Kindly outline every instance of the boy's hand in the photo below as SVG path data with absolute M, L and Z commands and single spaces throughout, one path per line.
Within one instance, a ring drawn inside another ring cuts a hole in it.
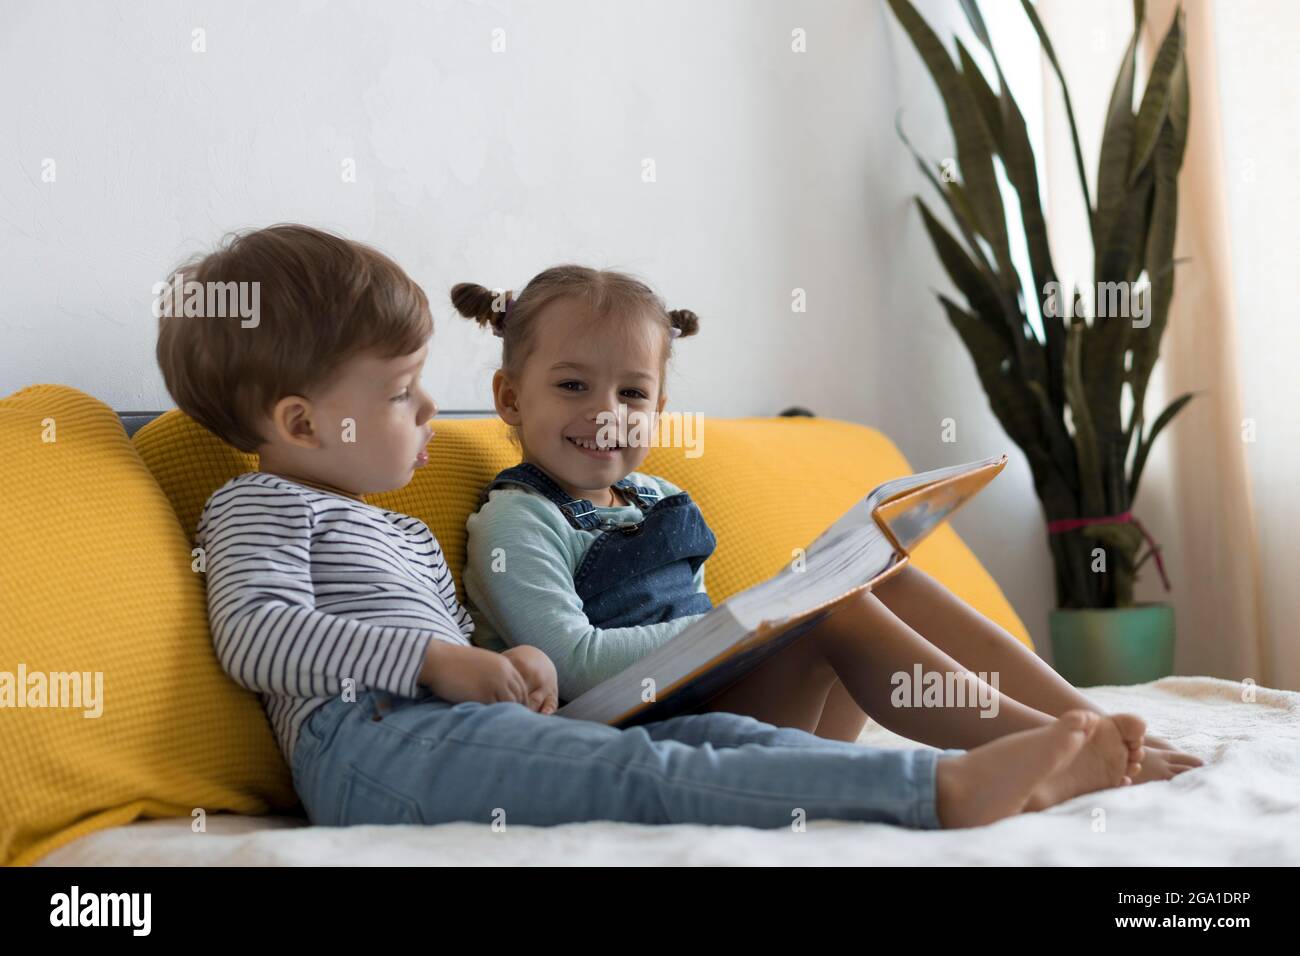
M 553 714 L 558 704 L 558 694 L 557 673 L 553 662 L 545 653 L 535 647 L 527 645 L 519 645 L 502 652 L 501 656 L 509 659 L 525 680 L 528 690 L 528 696 L 525 702 L 530 708 L 542 714 Z
M 439 697 L 452 702 L 473 701 L 484 703 L 513 702 L 529 705 L 530 685 L 515 663 L 504 654 L 476 647 L 452 644 L 438 639 L 429 640 L 418 681 Z

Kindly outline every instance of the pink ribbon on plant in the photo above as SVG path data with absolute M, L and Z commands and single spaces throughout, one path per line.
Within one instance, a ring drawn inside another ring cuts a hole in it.
M 1130 510 L 1118 515 L 1088 518 L 1059 519 L 1048 523 L 1048 534 L 1061 533 L 1096 524 L 1110 524 L 1131 523 L 1135 524 L 1150 546 L 1150 551 L 1135 564 L 1135 569 L 1153 554 L 1166 591 L 1172 590 L 1163 563 L 1160 548 L 1138 519 L 1134 518 Z

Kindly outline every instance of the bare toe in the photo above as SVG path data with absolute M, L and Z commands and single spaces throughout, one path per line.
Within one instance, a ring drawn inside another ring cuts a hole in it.
M 1114 722 L 1125 742 L 1131 747 L 1142 747 L 1144 742 L 1145 728 L 1145 721 L 1138 715 L 1124 713 L 1111 715 L 1110 719 Z

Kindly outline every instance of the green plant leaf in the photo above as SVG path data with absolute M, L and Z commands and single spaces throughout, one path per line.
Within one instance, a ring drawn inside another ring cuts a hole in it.
M 1175 156 L 1179 169 L 1181 166 L 1187 141 L 1190 113 L 1190 95 L 1185 42 L 1180 51 L 1179 69 L 1175 72 L 1172 84 L 1172 90 L 1168 113 L 1168 119 L 1173 129 L 1176 145 Z M 1179 18 L 1183 16 L 1180 9 Z
M 1123 437 L 1124 459 L 1126 466 L 1131 456 L 1135 459 L 1137 447 L 1140 442 L 1140 435 L 1144 420 L 1141 408 L 1135 405 L 1131 412 L 1129 424 Z M 1132 494 L 1130 489 L 1130 501 L 1132 498 Z M 1131 468 L 1126 473 L 1131 474 Z M 1132 488 L 1131 482 L 1128 487 Z
M 1138 1 L 1134 9 L 1135 27 L 1113 88 L 1103 138 L 1098 177 L 1098 208 L 1094 236 L 1094 282 L 1100 300 L 1105 288 L 1116 289 L 1126 297 L 1142 271 L 1147 236 L 1154 205 L 1155 174 L 1150 163 L 1142 166 L 1134 183 L 1129 175 L 1138 123 L 1132 109 L 1136 53 L 1145 5 Z M 1120 457 L 1117 452 L 1125 443 L 1121 411 L 1123 383 L 1131 377 L 1122 365 L 1135 335 L 1131 315 L 1102 317 L 1100 308 L 1084 344 L 1083 365 L 1095 428 L 1108 456 Z
M 1133 366 L 1130 377 L 1135 409 L 1143 404 L 1150 376 L 1156 362 L 1172 299 L 1175 274 L 1173 253 L 1177 216 L 1178 190 L 1177 179 L 1185 151 L 1189 111 L 1188 78 L 1185 52 L 1174 78 L 1167 122 L 1158 140 L 1153 162 L 1154 199 L 1145 253 L 1145 266 L 1150 285 L 1149 324 L 1134 340 Z
M 940 195 L 966 241 L 970 255 L 989 279 L 991 284 L 998 285 L 994 271 L 985 254 L 978 237 L 979 224 L 959 183 L 955 181 L 942 182 L 931 166 L 912 143 L 903 130 L 900 112 L 896 117 L 896 130 L 901 140 L 911 153 L 920 171 Z
M 941 183 L 924 159 L 908 139 L 901 126 L 901 122 L 897 122 L 899 136 L 912 153 L 921 171 L 940 193 L 967 241 L 971 258 L 996 296 L 996 304 L 967 295 L 968 303 L 989 323 L 1002 326 L 1004 338 L 1010 343 L 1018 375 L 1046 380 L 1045 360 L 1035 342 L 1026 340 L 1024 332 L 1025 319 L 1016 299 L 1009 293 L 1008 286 L 1019 286 L 1019 278 L 1013 271 L 1010 281 L 1002 282 L 998 273 L 989 263 L 977 238 L 976 225 L 964 188 L 956 181 Z M 926 227 L 935 245 L 943 239 L 936 239 L 931 224 L 927 223 Z M 953 255 L 949 247 L 944 253 Z M 931 222 L 938 222 L 930 215 Z
M 1010 437 L 1029 455 L 1029 449 L 1038 446 L 1036 419 L 1028 401 L 1017 401 L 1014 380 L 1006 377 L 1002 372 L 1002 365 L 1010 358 L 1008 344 L 982 320 L 958 306 L 940 293 L 938 297 L 951 323 L 966 347 L 992 408 Z
M 1062 476 L 1064 482 L 1076 497 L 1079 491 L 1078 480 L 1078 467 L 1074 447 L 1071 443 L 1059 410 L 1052 405 L 1043 387 L 1039 382 L 1030 380 L 1024 383 L 1035 398 L 1040 419 L 1040 429 L 1044 436 L 1053 461 L 1057 463 L 1057 469 Z
M 997 95 L 993 92 L 983 74 L 960 39 L 956 40 L 961 68 L 961 75 L 966 82 L 977 105 L 995 146 L 1001 148 L 1002 132 L 1001 110 Z
M 1075 432 L 1074 439 L 1082 500 L 1081 507 L 1085 516 L 1101 515 L 1104 502 L 1101 487 L 1098 449 L 1080 366 L 1083 328 L 1082 324 L 1076 323 L 1070 326 L 1067 333 L 1065 361 L 1065 385 Z
M 1140 480 L 1149 452 L 1160 432 L 1199 391 L 1192 391 L 1177 397 L 1157 418 L 1145 439 L 1139 438 L 1138 450 L 1128 488 L 1129 500 L 1135 499 Z
M 993 50 L 990 36 L 985 25 L 976 0 L 959 0 L 960 5 L 976 37 L 985 48 L 992 54 Z
M 981 232 L 990 242 L 1000 269 L 1000 276 L 1006 281 L 1010 258 L 1005 215 L 992 160 L 994 145 L 969 88 L 941 41 L 908 0 L 888 0 L 891 9 L 921 57 L 941 95 L 956 144 L 958 166 L 972 206 L 979 218 Z
M 974 29 L 992 59 L 999 83 L 997 101 L 996 137 L 1008 179 L 1017 193 L 1021 221 L 1029 255 L 1034 291 L 1034 306 L 1044 332 L 1046 355 L 1031 346 L 1025 350 L 1027 363 L 1026 380 L 1041 381 L 1046 388 L 1049 405 L 1059 420 L 1065 401 L 1061 370 L 1064 353 L 1064 327 L 1060 316 L 1050 315 L 1045 306 L 1048 286 L 1057 279 L 1052 259 L 1040 195 L 1036 162 L 1023 115 L 1011 91 L 974 0 L 963 0 L 963 6 Z M 980 72 L 963 47 L 959 45 L 965 72 Z M 980 76 L 985 95 L 993 95 Z
M 1139 173 L 1149 160 L 1155 148 L 1157 137 L 1167 118 L 1172 93 L 1174 74 L 1183 62 L 1182 12 L 1178 9 L 1162 42 L 1151 70 L 1135 122 L 1134 149 L 1128 177 L 1130 185 L 1136 182 Z
M 987 323 L 964 310 L 943 295 L 938 295 L 951 323 L 966 347 L 992 410 L 1006 433 L 1025 454 L 1034 477 L 1035 488 L 1042 500 L 1055 509 L 1070 508 L 1076 499 L 1062 482 L 1059 470 L 1060 463 L 1053 459 L 1045 445 L 1031 395 L 1019 378 L 1009 372 L 1011 357 L 1009 346 Z
M 1127 47 L 1112 91 L 1102 138 L 1097 185 L 1097 213 L 1094 219 L 1094 248 L 1099 259 L 1106 243 L 1115 231 L 1115 220 L 1119 218 L 1125 206 L 1129 190 L 1129 172 L 1132 154 L 1136 120 L 1132 107 L 1137 49 L 1142 21 L 1136 19 L 1133 35 Z
M 1059 81 L 1071 134 L 1077 170 L 1091 227 L 1095 229 L 1095 216 L 1075 118 L 1067 84 L 1050 40 L 1030 0 L 1021 0 L 1022 8 L 1033 26 L 1045 53 Z M 1142 18 L 1139 14 L 1135 19 L 1140 23 Z
M 943 184 L 942 192 L 954 217 L 962 224 L 974 224 L 977 218 L 963 187 L 960 182 L 953 180 Z M 996 284 L 996 271 L 984 253 L 983 248 L 971 232 L 967 237 L 974 250 L 978 253 L 977 257 L 986 272 Z
M 946 271 L 953 283 L 966 298 L 971 309 L 981 316 L 1000 315 L 1001 311 L 997 289 L 972 261 L 960 244 L 933 215 L 925 203 L 918 197 L 916 202 L 921 214 L 924 226 Z
M 1094 277 L 1097 282 L 1132 282 L 1139 276 L 1143 265 L 1144 242 L 1151 213 L 1155 175 L 1152 163 L 1142 169 L 1137 183 L 1130 187 L 1124 186 L 1117 206 L 1110 211 L 1108 231 L 1094 250 Z

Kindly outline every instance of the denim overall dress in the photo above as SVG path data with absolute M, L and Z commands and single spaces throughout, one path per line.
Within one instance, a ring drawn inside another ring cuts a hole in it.
M 559 508 L 574 529 L 604 531 L 588 548 L 574 574 L 574 586 L 590 623 L 599 629 L 655 624 L 713 609 L 707 594 L 695 589 L 694 577 L 699 567 L 715 550 L 716 538 L 686 491 L 664 497 L 656 488 L 636 484 L 628 477 L 613 485 L 642 510 L 642 521 L 616 525 L 605 522 L 588 499 L 572 499 L 543 469 L 526 461 L 500 472 L 481 494 L 479 508 L 487 501 L 490 490 L 510 484 L 521 484 L 540 492 Z

